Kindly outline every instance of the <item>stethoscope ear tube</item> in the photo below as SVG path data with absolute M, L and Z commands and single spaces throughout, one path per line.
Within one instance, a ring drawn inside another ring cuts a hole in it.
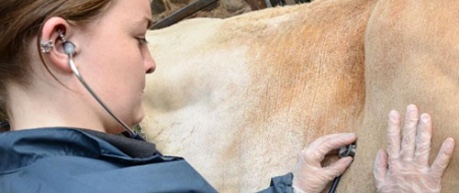
M 64 52 L 68 55 L 69 61 L 69 65 L 74 74 L 80 82 L 85 88 L 99 104 L 103 107 L 106 112 L 110 114 L 123 128 L 129 135 L 131 138 L 144 140 L 141 136 L 136 133 L 125 123 L 114 114 L 108 107 L 95 93 L 86 82 L 78 70 L 75 64 L 73 58 L 74 53 L 75 55 L 75 47 L 73 43 L 68 41 L 66 41 L 62 44 L 64 44 Z

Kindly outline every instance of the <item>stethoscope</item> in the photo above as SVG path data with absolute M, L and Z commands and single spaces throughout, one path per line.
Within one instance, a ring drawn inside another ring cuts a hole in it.
M 67 55 L 69 59 L 69 65 L 71 69 L 77 78 L 86 89 L 92 96 L 104 109 L 108 113 L 123 127 L 126 132 L 131 138 L 145 141 L 145 139 L 135 132 L 125 123 L 114 114 L 108 107 L 95 93 L 82 77 L 75 64 L 72 56 L 76 53 L 75 45 L 64 37 L 62 33 L 59 34 L 63 42 L 64 51 Z M 338 154 L 340 158 L 350 156 L 354 157 L 356 149 L 356 144 L 352 144 L 347 146 L 340 148 Z M 329 193 L 334 193 L 342 176 L 342 175 L 335 178 L 329 191 Z
M 103 107 L 106 112 L 110 114 L 123 128 L 129 137 L 131 138 L 145 141 L 145 139 L 137 133 L 132 130 L 129 126 L 115 115 L 108 107 L 95 93 L 91 88 L 86 82 L 78 70 L 73 59 L 74 54 L 75 55 L 76 51 L 76 47 L 73 43 L 69 41 L 64 37 L 63 33 L 60 33 L 60 38 L 62 39 L 63 43 L 64 52 L 66 53 L 69 59 L 69 65 L 74 74 L 80 82 L 85 88 L 99 104 Z
M 67 55 L 69 59 L 69 65 L 71 69 L 75 75 L 81 83 L 92 96 L 104 109 L 108 113 L 123 127 L 126 132 L 131 138 L 141 140 L 146 140 L 135 132 L 125 123 L 114 114 L 108 107 L 95 93 L 86 82 L 78 70 L 73 60 L 73 56 L 76 52 L 75 45 L 71 42 L 65 39 L 65 38 L 61 32 L 60 36 L 63 42 L 64 51 Z M 354 157 L 356 149 L 356 144 L 353 144 L 340 148 L 338 154 L 340 158 L 350 156 Z M 335 178 L 329 191 L 329 193 L 334 193 L 342 176 L 342 175 Z
M 350 144 L 350 145 L 342 147 L 339 149 L 338 156 L 341 158 L 350 156 L 353 157 L 355 156 L 356 148 L 356 144 Z M 339 182 L 342 176 L 342 174 L 334 179 L 332 184 L 329 190 L 329 193 L 333 193 L 335 192 Z

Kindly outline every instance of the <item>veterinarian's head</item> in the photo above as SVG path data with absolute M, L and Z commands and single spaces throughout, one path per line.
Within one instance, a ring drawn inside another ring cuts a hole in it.
M 3 0 L 0 5 L 0 119 L 9 121 L 12 130 L 29 128 L 61 126 L 93 129 L 111 133 L 118 133 L 140 122 L 143 117 L 142 100 L 146 74 L 152 72 L 155 66 L 146 45 L 145 34 L 151 22 L 151 13 L 149 0 Z

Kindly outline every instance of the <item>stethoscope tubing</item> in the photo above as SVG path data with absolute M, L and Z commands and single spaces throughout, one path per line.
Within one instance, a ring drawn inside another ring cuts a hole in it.
M 73 55 L 75 52 L 75 47 L 72 42 L 66 41 L 64 43 L 64 50 L 67 55 L 68 55 L 69 61 L 69 65 L 74 74 L 80 82 L 92 96 L 104 109 L 106 112 L 110 114 L 110 116 L 114 118 L 123 128 L 133 139 L 136 135 L 134 131 L 124 122 L 115 115 L 108 107 L 95 93 L 91 88 L 86 82 L 78 70 L 73 59 Z

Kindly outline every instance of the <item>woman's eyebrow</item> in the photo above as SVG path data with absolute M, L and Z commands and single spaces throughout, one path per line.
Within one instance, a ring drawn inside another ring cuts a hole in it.
M 148 21 L 147 22 L 147 29 L 149 29 L 153 24 L 153 22 L 151 18 L 149 17 L 144 17 L 144 20 Z
M 148 30 L 153 23 L 152 19 L 148 17 L 144 17 L 144 18 L 140 20 L 136 20 L 132 23 L 136 26 L 143 25 L 146 23 L 147 24 L 146 26 Z

